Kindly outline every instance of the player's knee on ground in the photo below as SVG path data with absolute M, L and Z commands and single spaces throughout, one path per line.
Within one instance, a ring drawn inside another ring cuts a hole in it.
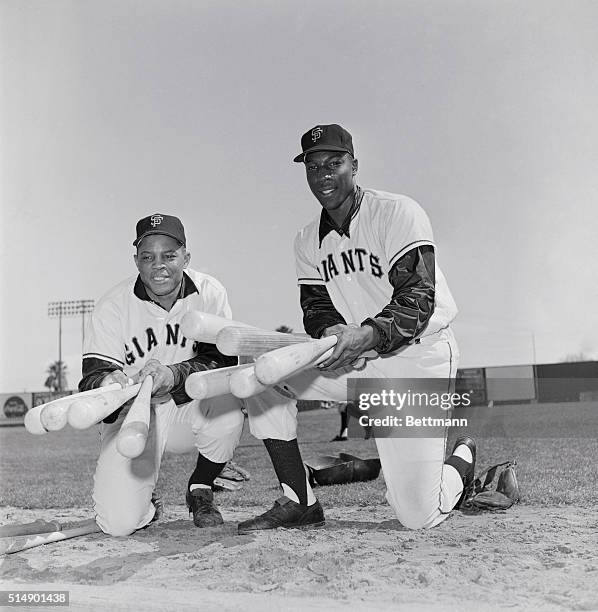
M 447 518 L 449 514 L 441 512 L 438 499 L 425 501 L 416 497 L 412 499 L 394 499 L 390 492 L 387 492 L 387 499 L 395 514 L 400 523 L 406 528 L 414 530 L 432 528 Z
M 119 522 L 118 520 L 114 521 L 107 521 L 98 517 L 97 520 L 98 524 L 104 533 L 116 537 L 122 537 L 131 535 L 136 531 L 137 527 L 134 521 Z
M 110 509 L 96 505 L 96 521 L 103 532 L 116 537 L 128 536 L 149 523 L 153 517 L 155 510 L 150 501 L 151 508 L 147 507 L 143 511 L 132 509 L 127 510 L 114 508 Z
M 427 529 L 437 525 L 448 517 L 461 495 L 463 488 L 463 483 L 461 477 L 457 471 L 451 467 L 444 465 L 442 471 L 442 478 L 438 487 L 434 480 L 426 487 L 423 483 L 419 483 L 419 487 L 411 485 L 408 489 L 401 490 L 395 489 L 392 493 L 390 486 L 387 494 L 387 499 L 395 511 L 397 517 L 404 526 L 411 529 Z

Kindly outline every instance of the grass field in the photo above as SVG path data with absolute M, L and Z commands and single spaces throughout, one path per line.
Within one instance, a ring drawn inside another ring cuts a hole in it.
M 574 504 L 584 506 L 598 503 L 595 460 L 598 455 L 598 403 L 510 406 L 497 409 L 481 409 L 468 432 L 476 437 L 478 444 L 478 471 L 491 464 L 510 459 L 516 459 L 523 504 L 544 505 Z M 43 436 L 33 436 L 20 427 L 0 428 L 0 505 L 27 508 L 45 508 L 90 507 L 92 479 L 99 448 L 97 430 L 77 431 L 69 428 Z M 240 491 L 218 493 L 219 503 L 236 507 L 268 505 L 279 495 L 274 473 L 262 443 L 253 438 L 246 428 L 234 460 L 250 471 L 252 479 Z M 299 438 L 304 460 L 314 455 L 345 451 L 365 457 L 377 454 L 374 440 L 352 439 L 346 442 L 328 442 L 338 432 L 339 418 L 337 410 L 314 410 L 299 414 Z M 319 488 L 317 495 L 326 507 L 357 505 L 367 506 L 384 503 L 384 483 L 382 477 L 372 482 Z M 186 482 L 195 462 L 194 453 L 180 455 L 168 454 L 164 456 L 158 487 L 166 504 L 182 504 Z M 461 432 L 451 429 L 449 443 Z
M 194 453 L 164 456 L 158 487 L 166 503 L 163 519 L 122 539 L 97 534 L 0 557 L 0 575 L 4 588 L 69 590 L 73 609 L 93 612 L 97 610 L 171 612 L 190 608 L 218 612 L 236 612 L 250 608 L 264 610 L 389 611 L 398 609 L 420 612 L 504 609 L 549 612 L 598 609 L 596 537 L 596 458 L 598 454 L 598 403 L 513 406 L 482 410 L 471 422 L 470 432 L 478 441 L 478 472 L 488 465 L 515 458 L 523 497 L 521 503 L 504 512 L 472 514 L 458 511 L 432 530 L 405 530 L 385 501 L 383 476 L 372 482 L 316 488 L 316 492 L 326 511 L 326 526 L 316 530 L 281 529 L 239 536 L 236 524 L 266 509 L 279 494 L 275 476 L 262 443 L 245 432 L 234 459 L 251 472 L 252 479 L 238 491 L 216 493 L 225 523 L 214 529 L 195 529 L 184 504 L 185 483 L 195 463 Z M 92 516 L 91 487 L 98 450 L 97 431 L 78 432 L 70 429 L 37 438 L 15 427 L 0 429 L 0 499 L 3 523 L 55 519 L 67 522 Z M 346 451 L 365 457 L 377 454 L 374 440 L 353 439 L 342 443 L 328 442 L 338 432 L 339 418 L 336 410 L 301 412 L 299 438 L 304 457 Z M 450 431 L 449 446 L 460 432 Z

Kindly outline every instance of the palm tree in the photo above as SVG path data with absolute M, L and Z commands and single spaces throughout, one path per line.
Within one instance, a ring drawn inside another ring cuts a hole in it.
M 292 333 L 293 331 L 293 329 L 285 325 L 280 325 L 282 326 L 277 327 L 275 331 L 282 333 Z
M 57 360 L 49 365 L 46 371 L 47 377 L 44 386 L 48 388 L 52 392 L 61 392 L 63 389 L 68 388 L 67 379 L 67 367 L 65 363 Z
M 586 354 L 582 351 L 580 351 L 580 352 L 572 354 L 567 354 L 564 359 L 565 362 L 576 362 L 591 361 L 591 358 Z

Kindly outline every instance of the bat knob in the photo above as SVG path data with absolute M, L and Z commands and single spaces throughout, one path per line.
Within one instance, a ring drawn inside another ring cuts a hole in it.
M 48 433 L 41 421 L 40 416 L 41 409 L 40 411 L 37 406 L 28 411 L 25 415 L 24 420 L 24 424 L 27 431 L 32 434 L 37 435 L 42 435 Z
M 125 457 L 132 459 L 139 456 L 145 448 L 149 430 L 146 424 L 138 421 L 134 421 L 124 426 L 119 433 L 116 444 L 118 452 Z
M 67 423 L 68 404 L 61 404 L 59 405 L 48 405 L 40 412 L 40 421 L 47 431 L 57 431 L 63 429 Z
M 249 367 L 233 374 L 230 379 L 230 392 L 236 397 L 240 399 L 245 399 L 258 394 L 265 390 L 267 386 L 261 383 L 256 377 L 254 367 Z
M 73 428 L 82 430 L 88 428 L 95 422 L 94 419 L 96 413 L 94 409 L 94 404 L 91 403 L 89 399 L 83 398 L 72 403 L 69 408 L 67 418 L 68 422 Z
M 193 399 L 200 400 L 205 398 L 208 390 L 208 386 L 203 377 L 193 377 L 193 374 L 186 378 L 185 385 L 185 389 L 187 394 Z

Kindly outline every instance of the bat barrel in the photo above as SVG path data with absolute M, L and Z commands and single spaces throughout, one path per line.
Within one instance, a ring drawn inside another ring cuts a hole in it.
M 181 330 L 186 337 L 195 340 L 207 343 L 215 344 L 218 333 L 224 328 L 229 326 L 244 327 L 249 327 L 246 324 L 215 315 L 198 311 L 190 311 L 184 315 L 181 321 Z
M 40 414 L 40 421 L 47 431 L 57 431 L 62 429 L 66 426 L 69 404 L 65 402 L 54 405 L 50 404 L 44 407 Z
M 200 400 L 227 394 L 231 393 L 230 386 L 230 381 L 231 377 L 234 373 L 251 366 L 253 364 L 245 364 L 234 366 L 201 372 L 196 372 L 188 376 L 185 382 L 185 388 L 188 395 L 194 399 Z
M 0 554 L 10 554 L 29 549 L 38 546 L 50 543 L 90 534 L 102 531 L 94 519 L 88 519 L 73 527 L 48 533 L 28 536 L 20 536 L 5 538 L 0 542 Z
M 70 405 L 68 413 L 68 421 L 71 426 L 76 429 L 86 429 L 98 423 L 111 414 L 123 404 L 137 394 L 141 386 L 140 384 L 136 384 L 124 388 L 111 391 L 104 392 L 97 390 L 99 394 L 95 396 L 82 398 L 75 401 Z
M 239 371 L 233 374 L 230 379 L 230 391 L 236 398 L 244 399 L 258 394 L 264 391 L 267 387 L 258 380 L 256 376 L 253 364 L 251 366 L 245 369 Z
M 33 408 L 26 413 L 24 421 L 27 432 L 37 435 L 41 435 L 47 433 L 51 430 L 59 430 L 67 424 L 63 417 L 67 416 L 70 404 L 79 398 L 121 388 L 120 384 L 113 383 L 105 387 L 77 393 L 56 399 Z M 48 426 L 44 425 L 47 420 Z
M 150 403 L 153 386 L 153 380 L 152 376 L 147 376 L 141 384 L 137 396 L 130 407 L 118 434 L 116 443 L 117 449 L 123 456 L 131 459 L 139 456 L 144 450 L 147 440 L 151 415 Z
M 48 433 L 48 430 L 46 429 L 41 421 L 41 412 L 45 406 L 41 405 L 33 408 L 27 411 L 24 418 L 24 424 L 27 431 L 32 434 L 37 435 L 42 435 Z
M 323 361 L 331 355 L 338 338 L 333 335 L 328 337 L 305 343 L 287 346 L 264 354 L 257 359 L 255 365 L 255 373 L 258 381 L 265 385 L 273 385 L 304 369 Z
M 220 352 L 226 355 L 258 356 L 268 351 L 292 344 L 307 342 L 311 340 L 308 335 L 290 334 L 273 331 L 263 330 L 256 328 L 230 326 L 222 329 L 218 334 L 216 340 L 216 344 Z
M 38 519 L 32 522 L 21 524 L 5 525 L 0 527 L 0 537 L 10 537 L 59 531 L 61 530 L 61 524 L 57 521 L 46 521 L 42 519 Z

